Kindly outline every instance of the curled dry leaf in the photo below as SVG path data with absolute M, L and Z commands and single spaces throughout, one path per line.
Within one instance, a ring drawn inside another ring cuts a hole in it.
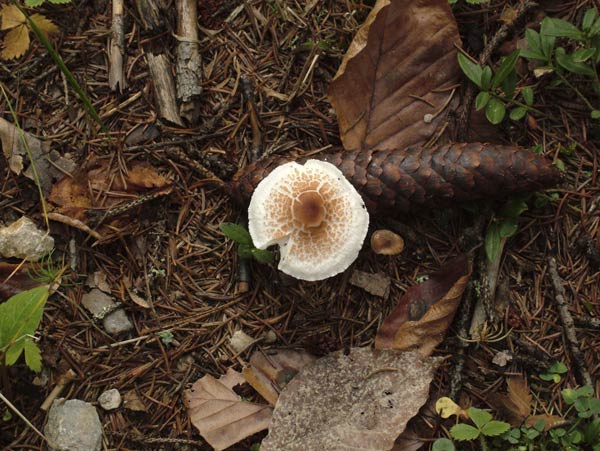
M 50 202 L 57 206 L 57 212 L 85 223 L 90 213 L 95 213 L 102 217 L 102 212 L 109 208 L 117 211 L 120 204 L 134 200 L 136 195 L 157 197 L 169 194 L 172 189 L 167 179 L 151 166 L 144 162 L 136 162 L 124 173 L 120 173 L 116 170 L 109 168 L 107 159 L 97 163 L 91 162 L 85 167 L 75 172 L 75 177 L 65 177 L 54 184 L 48 198 Z M 99 232 L 107 231 L 107 235 L 131 223 L 121 218 L 112 218 L 106 227 L 100 227 Z
M 222 450 L 257 432 L 267 428 L 271 420 L 272 410 L 269 406 L 242 401 L 240 396 L 235 393 L 232 388 L 244 382 L 240 374 L 230 369 L 225 376 L 218 380 L 210 375 L 206 375 L 194 383 L 192 387 L 184 393 L 184 399 L 191 422 L 197 428 L 204 439 L 217 451 Z
M 452 88 L 459 80 L 460 72 L 457 62 L 455 45 L 461 46 L 456 22 L 446 0 L 379 0 L 355 38 L 329 89 L 329 97 L 337 113 L 342 141 L 346 150 L 401 148 L 426 141 L 433 135 L 444 120 L 444 114 L 437 114 L 447 103 Z M 431 121 L 424 121 L 425 115 L 434 115 Z
M 10 30 L 6 34 L 2 43 L 3 50 L 0 53 L 0 57 L 6 60 L 16 58 L 22 56 L 29 47 L 30 41 L 29 33 L 30 29 L 30 25 L 25 16 L 16 6 L 6 4 L 0 10 L 0 30 Z M 30 16 L 30 20 L 35 23 L 38 29 L 46 36 L 58 32 L 58 27 L 51 21 L 42 15 L 37 13 Z
M 402 297 L 393 311 L 384 321 L 377 333 L 375 347 L 381 349 L 418 350 L 424 356 L 431 355 L 434 349 L 443 339 L 445 334 L 453 319 L 463 292 L 470 277 L 470 268 L 466 257 L 462 255 L 450 261 L 437 273 L 433 275 L 426 281 L 410 288 Z
M 282 391 L 277 402 L 267 437 L 261 445 L 261 451 L 286 450 L 354 450 L 358 449 L 381 450 L 390 450 L 396 438 L 404 429 L 407 423 L 427 400 L 430 384 L 438 359 L 420 357 L 418 353 L 366 348 L 353 348 L 347 356 L 341 351 L 327 355 L 301 371 Z
M 287 384 L 302 368 L 315 362 L 317 358 L 303 351 L 298 351 L 290 349 L 281 349 L 267 351 L 259 350 L 253 353 L 250 359 L 250 366 L 244 368 L 242 374 L 245 380 L 266 400 L 272 405 L 275 405 L 280 392 Z

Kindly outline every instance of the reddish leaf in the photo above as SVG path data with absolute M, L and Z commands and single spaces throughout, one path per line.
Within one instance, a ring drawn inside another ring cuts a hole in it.
M 382 149 L 401 148 L 426 141 L 433 135 L 444 120 L 444 114 L 440 114 L 428 122 L 423 119 L 426 114 L 434 115 L 443 108 L 449 97 L 451 87 L 458 82 L 460 73 L 456 55 L 456 47 L 461 45 L 456 23 L 447 0 L 380 0 L 357 35 L 329 90 L 329 96 L 338 117 L 343 145 L 348 150 L 378 148 Z
M 377 334 L 375 347 L 379 349 L 397 349 L 401 350 L 416 349 L 423 355 L 430 355 L 434 349 L 443 339 L 447 329 L 452 321 L 462 295 L 470 276 L 470 269 L 466 257 L 462 255 L 449 262 L 437 273 L 433 275 L 425 282 L 410 288 L 400 300 L 397 306 L 384 321 Z

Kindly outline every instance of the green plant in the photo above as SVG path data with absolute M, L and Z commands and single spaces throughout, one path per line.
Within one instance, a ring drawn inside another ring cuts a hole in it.
M 532 424 L 527 422 L 519 427 L 512 428 L 506 423 L 495 420 L 489 412 L 471 407 L 467 412 L 475 426 L 463 423 L 458 423 L 450 429 L 450 436 L 457 441 L 463 441 L 479 439 L 482 451 L 600 451 L 600 418 L 596 418 L 600 411 L 600 399 L 594 397 L 593 387 L 585 386 L 575 389 L 565 389 L 560 393 L 564 403 L 568 407 L 562 416 L 564 420 L 554 424 L 547 424 L 545 419 L 541 417 Z M 454 442 L 447 438 L 441 438 L 434 441 L 432 451 L 455 451 Z
M 456 441 L 467 441 L 479 439 L 482 450 L 486 451 L 488 448 L 487 438 L 498 436 L 504 433 L 510 429 L 510 424 L 496 420 L 494 420 L 492 415 L 488 411 L 480 409 L 471 406 L 467 411 L 469 417 L 475 426 L 464 423 L 459 423 L 453 426 L 450 430 L 450 434 Z
M 499 124 L 505 118 L 507 109 L 513 107 L 509 114 L 511 119 L 516 120 L 521 119 L 529 110 L 534 111 L 533 104 L 534 96 L 532 87 L 526 87 L 516 90 L 517 78 L 515 66 L 520 54 L 520 50 L 516 50 L 509 55 L 502 59 L 495 71 L 489 66 L 481 66 L 462 53 L 458 53 L 458 62 L 463 72 L 480 90 L 475 100 L 475 105 L 477 110 L 485 109 L 486 118 L 493 124 Z M 522 101 L 516 100 L 519 96 Z
M 265 250 L 257 249 L 253 244 L 251 236 L 245 228 L 235 223 L 224 223 L 219 226 L 223 234 L 230 239 L 238 244 L 238 248 L 237 251 L 239 256 L 244 259 L 249 259 L 253 258 L 262 263 L 272 263 L 274 260 L 274 256 L 272 252 Z
M 47 1 L 52 4 L 64 4 L 69 3 L 72 1 L 70 0 L 24 0 L 25 5 L 29 7 L 35 7 L 40 6 L 46 2 Z
M 33 339 L 36 330 L 41 320 L 44 307 L 49 294 L 49 287 L 41 286 L 16 294 L 0 305 L 0 365 L 10 366 L 14 364 L 23 352 L 27 366 L 36 372 L 41 370 L 41 354 L 39 348 Z
M 569 80 L 567 76 L 570 74 L 582 76 L 589 81 L 596 95 L 600 95 L 600 80 L 597 67 L 600 63 L 600 18 L 595 8 L 590 8 L 585 12 L 580 29 L 566 20 L 546 17 L 541 23 L 539 33 L 532 29 L 527 29 L 525 36 L 529 47 L 521 52 L 522 57 L 540 62 L 541 66 L 534 69 L 534 74 L 537 78 L 550 73 L 555 73 L 559 78 L 554 82 L 555 86 L 565 84 L 578 95 L 591 111 L 591 118 L 600 119 L 600 109 L 594 108 L 589 100 Z M 568 51 L 562 47 L 555 47 L 557 38 L 566 38 L 573 51 Z
M 494 261 L 498 256 L 503 246 L 504 241 L 515 234 L 518 229 L 518 219 L 521 214 L 528 209 L 525 198 L 519 197 L 508 201 L 501 210 L 500 213 L 493 218 L 486 232 L 485 241 L 485 250 L 487 257 L 490 261 Z
M 539 375 L 540 378 L 545 381 L 551 381 L 555 383 L 560 382 L 563 374 L 567 373 L 568 369 L 566 365 L 562 362 L 556 362 L 550 366 L 546 372 Z

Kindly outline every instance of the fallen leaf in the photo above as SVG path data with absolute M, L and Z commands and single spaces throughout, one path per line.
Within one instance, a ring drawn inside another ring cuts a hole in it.
M 275 405 L 280 392 L 295 375 L 304 367 L 312 364 L 316 361 L 316 357 L 303 351 L 298 351 L 290 349 L 267 350 L 266 351 L 260 350 L 254 352 L 250 359 L 250 366 L 244 368 L 242 374 L 245 380 L 266 400 L 272 405 Z
M 229 344 L 233 350 L 236 354 L 240 354 L 254 343 L 255 339 L 248 335 L 244 332 L 240 330 L 236 330 L 229 339 Z
M 86 282 L 86 285 L 91 288 L 97 288 L 102 291 L 106 293 L 111 293 L 111 289 L 109 284 L 107 280 L 107 275 L 103 270 L 98 270 L 93 273 L 88 275 Z
M 18 26 L 26 23 L 26 19 L 22 12 L 15 5 L 11 5 L 5 4 L 0 10 L 0 30 L 7 30 Z
M 391 280 L 388 276 L 382 273 L 369 273 L 357 270 L 354 270 L 350 278 L 349 283 L 360 288 L 373 295 L 383 298 L 387 298 L 390 290 Z
M 463 255 L 448 262 L 438 273 L 434 274 L 426 281 L 408 289 L 393 311 L 384 321 L 377 333 L 374 347 L 381 349 L 417 350 L 424 356 L 431 355 L 434 349 L 443 339 L 445 334 L 453 319 L 463 292 L 470 277 L 470 270 L 467 258 Z
M 34 280 L 36 271 L 40 269 L 40 265 L 31 263 L 21 264 L 15 264 L 3 262 L 0 262 L 0 302 L 2 302 L 14 295 L 20 292 L 36 287 L 44 285 L 42 282 Z
M 123 407 L 130 410 L 135 411 L 146 412 L 147 408 L 145 406 L 139 396 L 135 390 L 129 390 L 123 397 Z
M 529 415 L 531 411 L 532 397 L 530 393 L 526 377 L 522 376 L 513 376 L 507 378 L 507 385 L 508 389 L 507 394 L 507 399 L 509 402 L 510 407 L 516 415 L 521 417 L 521 421 L 525 417 Z
M 58 33 L 59 29 L 52 21 L 48 19 L 44 16 L 37 13 L 30 16 L 30 18 L 36 25 L 40 30 L 40 31 L 46 35 Z
M 569 423 L 569 421 L 559 416 L 546 414 L 542 414 L 540 415 L 535 415 L 527 417 L 525 421 L 525 424 L 530 427 L 534 427 L 538 421 L 543 420 L 544 422 L 544 431 L 547 431 L 553 428 L 558 427 L 565 425 Z
M 127 287 L 127 291 L 131 300 L 137 305 L 143 308 L 150 308 L 152 307 L 150 303 L 143 298 L 137 294 L 131 289 Z
M 428 140 L 438 129 L 445 119 L 445 114 L 435 114 L 444 107 L 449 99 L 451 87 L 457 84 L 460 78 L 455 48 L 461 44 L 458 29 L 447 0 L 379 0 L 356 37 L 329 88 L 329 98 L 337 114 L 342 141 L 346 150 L 402 148 Z M 425 115 L 432 115 L 430 122 L 425 120 Z
M 244 401 L 231 388 L 244 380 L 235 372 L 237 376 L 228 371 L 227 375 L 218 380 L 210 375 L 206 375 L 194 383 L 191 389 L 185 391 L 184 400 L 192 424 L 199 430 L 201 435 L 215 450 L 220 451 L 268 427 L 272 417 L 272 408 L 268 406 Z
M 354 450 L 358 449 L 385 450 L 392 448 L 395 439 L 404 429 L 407 423 L 427 400 L 429 388 L 438 359 L 420 357 L 418 353 L 366 348 L 353 348 L 347 355 L 342 351 L 337 351 L 318 360 L 312 365 L 306 367 L 282 390 L 276 405 L 268 435 L 261 445 L 261 451 L 282 450 Z
M 435 410 L 442 418 L 446 419 L 454 415 L 458 416 L 461 415 L 465 415 L 466 413 L 463 409 L 450 398 L 446 397 L 441 397 L 436 401 Z
M 19 25 L 6 33 L 3 43 L 3 49 L 0 55 L 3 60 L 8 60 L 22 56 L 28 48 L 30 43 L 29 32 L 25 25 Z

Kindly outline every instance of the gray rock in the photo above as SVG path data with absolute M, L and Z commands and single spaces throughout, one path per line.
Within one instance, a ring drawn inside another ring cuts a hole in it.
M 0 255 L 8 258 L 13 257 L 23 259 L 30 261 L 37 261 L 54 249 L 54 239 L 47 233 L 38 229 L 33 221 L 24 216 L 8 226 L 0 229 Z
M 100 406 L 105 410 L 113 410 L 118 408 L 121 404 L 122 399 L 120 392 L 116 389 L 109 389 L 101 394 L 98 399 Z
M 111 335 L 115 335 L 132 330 L 133 329 L 133 325 L 123 309 L 118 309 L 113 312 L 109 314 L 104 318 L 103 322 L 105 330 Z
M 46 437 L 49 448 L 53 451 L 100 451 L 102 440 L 102 426 L 95 408 L 90 404 L 80 400 L 66 400 L 62 397 L 54 401 L 48 414 L 48 421 L 44 429 L 44 433 Z
M 86 309 L 87 309 L 93 314 L 95 318 L 99 319 L 103 318 L 116 309 L 117 305 L 108 294 L 103 293 L 100 289 L 95 288 L 82 296 L 82 303 Z

